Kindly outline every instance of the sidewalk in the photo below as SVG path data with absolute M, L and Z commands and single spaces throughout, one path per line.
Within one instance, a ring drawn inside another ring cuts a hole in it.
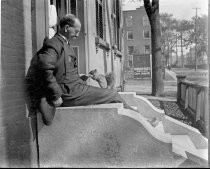
M 152 88 L 152 80 L 150 79 L 131 80 L 127 80 L 126 84 L 125 85 L 125 91 L 130 92 L 136 92 L 137 95 L 142 95 L 149 99 L 157 99 L 165 101 L 176 101 L 177 86 L 177 82 L 176 73 L 168 70 L 166 68 L 166 79 L 164 79 L 164 92 L 163 96 L 159 97 L 157 97 L 151 96 Z

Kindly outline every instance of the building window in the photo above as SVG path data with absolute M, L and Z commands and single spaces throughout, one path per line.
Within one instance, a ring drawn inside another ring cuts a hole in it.
M 146 15 L 144 16 L 143 17 L 143 26 L 147 26 L 150 25 L 149 20 L 147 15 Z
M 144 48 L 144 53 L 146 54 L 150 54 L 150 45 L 145 45 Z
M 113 8 L 112 19 L 114 31 L 114 44 L 117 45 L 117 48 L 120 49 L 120 34 L 119 36 L 120 32 L 119 33 L 120 26 L 120 20 L 121 16 L 120 14 L 121 10 L 120 8 L 120 4 L 119 0 L 113 0 Z
M 95 0 L 96 6 L 96 28 L 97 36 L 101 38 L 102 39 L 104 39 L 104 9 L 103 0 Z
M 133 66 L 133 61 L 131 60 L 129 60 L 128 65 L 131 69 Z
M 134 46 L 128 46 L 128 54 L 131 55 L 134 53 Z
M 78 16 L 77 4 L 77 0 L 68 0 L 66 1 L 67 13 L 75 14 L 73 15 Z
M 127 40 L 133 40 L 134 39 L 133 36 L 133 31 L 127 31 Z
M 127 27 L 132 27 L 133 25 L 133 16 L 127 16 L 126 19 L 126 23 Z
M 150 37 L 150 31 L 148 30 L 144 30 L 143 33 L 144 37 L 143 35 L 144 39 L 149 39 Z

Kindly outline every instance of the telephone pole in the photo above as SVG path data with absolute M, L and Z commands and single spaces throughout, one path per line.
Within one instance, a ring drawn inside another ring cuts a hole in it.
M 178 43 L 177 40 L 178 42 L 177 32 L 176 34 L 176 55 L 177 67 L 178 65 L 178 45 L 177 47 Z
M 197 10 L 201 8 L 192 8 L 196 10 L 195 19 L 195 29 L 194 27 L 195 35 L 195 72 L 197 69 Z

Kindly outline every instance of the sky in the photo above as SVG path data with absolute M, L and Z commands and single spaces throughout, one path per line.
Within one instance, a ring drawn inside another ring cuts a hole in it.
M 167 13 L 173 14 L 174 17 L 178 19 L 191 19 L 194 15 L 195 17 L 195 9 L 192 8 L 201 8 L 199 9 L 198 10 L 198 16 L 204 14 L 208 15 L 208 0 L 159 0 L 160 4 L 160 13 L 166 12 Z M 143 0 L 140 2 L 138 2 L 142 0 L 124 0 L 126 5 L 124 9 L 126 10 L 135 9 L 135 8 L 141 6 L 139 5 L 143 5 Z

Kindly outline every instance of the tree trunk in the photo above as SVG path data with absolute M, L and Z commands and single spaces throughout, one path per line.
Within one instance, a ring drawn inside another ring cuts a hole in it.
M 163 75 L 163 71 L 162 73 L 163 67 L 163 61 L 161 53 L 161 35 L 160 26 L 159 7 L 159 0 L 152 0 L 152 3 L 150 3 L 150 0 L 144 0 L 144 6 L 145 8 L 150 21 L 151 28 L 151 32 L 152 50 L 152 95 L 155 96 L 159 96 L 164 93 Z

